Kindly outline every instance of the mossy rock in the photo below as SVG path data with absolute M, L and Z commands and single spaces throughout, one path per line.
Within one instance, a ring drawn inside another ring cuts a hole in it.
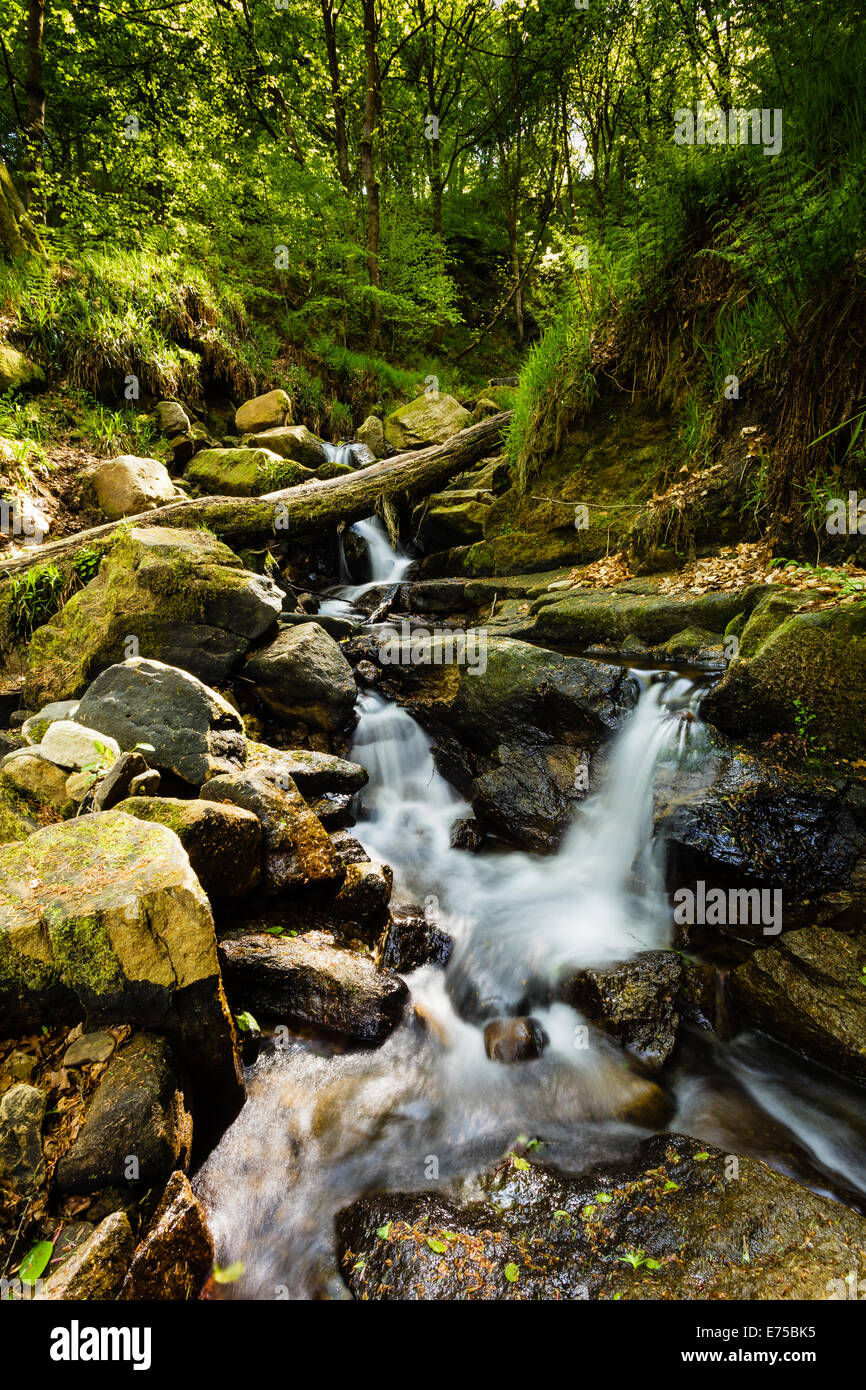
M 541 638 L 579 647 L 601 644 L 610 648 L 634 636 L 647 646 L 658 646 L 689 628 L 699 628 L 710 634 L 723 632 L 728 622 L 741 610 L 746 599 L 743 593 L 711 593 L 697 597 L 664 595 L 653 591 L 647 579 L 645 592 L 635 592 L 634 588 L 622 586 L 605 590 L 575 590 L 564 597 L 545 595 L 533 601 L 532 609 L 537 615 L 536 633 Z
M 252 497 L 294 486 L 315 476 L 311 469 L 295 461 L 283 458 L 280 454 L 265 448 L 242 448 L 205 449 L 195 455 L 185 470 L 185 479 L 209 494 Z
M 866 602 L 794 613 L 788 596 L 773 596 L 744 628 L 739 657 L 729 668 L 722 682 L 711 692 L 703 704 L 704 715 L 718 727 L 733 735 L 768 735 L 776 732 L 803 733 L 808 747 L 825 748 L 856 758 L 866 752 L 866 722 L 864 718 L 864 690 L 866 686 Z
M 252 643 L 270 628 L 282 606 L 283 594 L 269 578 L 247 572 L 230 549 L 206 531 L 139 527 L 121 532 L 94 579 L 70 599 L 57 615 L 36 631 L 27 652 L 28 670 L 24 693 L 27 701 L 39 707 L 49 700 L 78 696 L 101 669 L 130 657 L 130 638 L 137 644 L 136 654 L 179 666 L 207 682 L 224 678 Z
M 148 824 L 115 810 L 81 817 L 36 831 L 24 841 L 0 848 L 0 1017 L 5 1031 L 13 1033 L 42 1025 L 46 1018 L 69 1023 L 85 1018 L 91 1027 L 123 1022 L 149 1027 L 173 1037 L 193 1079 L 202 1108 L 219 1126 L 232 1119 L 244 1097 L 233 1028 L 224 996 L 217 962 L 214 926 L 209 904 L 178 838 L 163 825 Z

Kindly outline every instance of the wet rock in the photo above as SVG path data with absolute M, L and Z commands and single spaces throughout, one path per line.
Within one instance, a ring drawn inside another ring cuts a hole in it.
M 378 683 L 380 675 L 378 668 L 368 661 L 362 660 L 354 668 L 356 679 L 362 684 L 367 687 L 373 687 Z
M 44 1175 L 41 1133 L 46 1104 L 45 1093 L 29 1084 L 16 1084 L 5 1092 L 0 1100 L 0 1178 L 8 1183 L 16 1193 L 29 1193 L 39 1185 Z
M 371 415 L 366 417 L 356 433 L 356 437 L 359 442 L 365 444 L 375 458 L 383 458 L 386 452 L 386 448 L 383 424 L 378 417 Z
M 128 1218 L 124 1212 L 114 1212 L 106 1217 L 86 1240 L 77 1247 L 74 1251 L 46 1281 L 40 1296 L 48 1300 L 112 1300 L 117 1298 L 133 1254 L 134 1240 Z
M 331 833 L 330 837 L 335 850 L 340 860 L 344 865 L 366 863 L 370 862 L 369 856 L 361 843 L 342 829 Z
M 492 497 L 477 496 L 477 489 L 464 494 L 446 491 L 435 495 L 415 509 L 412 518 L 412 533 L 424 551 L 442 550 L 471 543 L 482 539 Z
M 248 764 L 250 768 L 265 765 L 274 772 L 288 774 L 305 797 L 335 793 L 340 794 L 354 794 L 368 782 L 368 773 L 364 767 L 331 754 L 303 749 L 277 750 L 260 743 L 250 742 Z
M 858 863 L 866 853 L 866 838 L 860 825 L 858 808 L 846 790 L 825 777 L 778 767 L 743 750 L 705 759 L 695 785 L 681 778 L 678 784 L 666 782 L 663 774 L 657 781 L 654 832 L 668 844 L 672 859 L 671 881 L 679 887 L 694 877 L 706 880 L 734 873 L 739 883 L 765 883 L 792 895 L 812 894 L 851 886 Z
M 452 824 L 450 841 L 452 848 L 462 849 L 472 853 L 478 852 L 484 844 L 485 836 L 483 828 L 477 820 L 471 819 L 459 819 Z
M 336 1221 L 343 1276 L 355 1297 L 367 1299 L 652 1299 L 758 1299 L 779 1300 L 826 1299 L 851 1270 L 866 1272 L 866 1220 L 832 1201 L 815 1195 L 751 1158 L 739 1156 L 736 1178 L 724 1152 L 679 1135 L 660 1135 L 641 1144 L 633 1161 L 602 1165 L 572 1179 L 544 1166 L 505 1164 L 481 1181 L 481 1199 L 447 1200 L 436 1193 L 369 1195 L 342 1212 Z
M 109 521 L 137 515 L 164 505 L 182 495 L 175 486 L 164 464 L 153 458 L 142 458 L 130 455 L 122 455 L 98 465 L 91 475 L 93 486 L 99 506 Z
M 116 1047 L 116 1040 L 111 1033 L 103 1031 L 84 1033 L 70 1043 L 63 1054 L 62 1065 L 66 1067 L 78 1067 L 89 1064 L 105 1062 L 110 1058 Z
M 248 648 L 271 628 L 282 606 L 283 593 L 269 577 L 246 572 L 230 549 L 208 533 L 191 529 L 137 526 L 119 535 L 94 578 L 35 633 L 28 650 L 27 696 L 35 704 L 79 694 L 100 670 L 129 656 L 129 637 L 137 639 L 139 654 L 183 669 L 206 681 L 221 680 L 239 661 Z
M 270 894 L 277 894 L 288 888 L 314 882 L 334 883 L 342 877 L 343 869 L 324 827 L 308 806 L 290 777 L 262 766 L 244 772 L 214 777 L 200 790 L 204 800 L 235 805 L 253 813 L 261 823 L 263 851 L 263 888 Z
M 107 810 L 116 805 L 129 795 L 132 782 L 148 771 L 147 763 L 141 753 L 131 750 L 117 758 L 108 771 L 100 780 L 94 791 L 92 806 L 95 811 Z
M 327 932 L 313 932 L 299 937 L 280 937 L 232 932 L 221 940 L 219 949 L 228 991 L 237 1004 L 254 1012 L 281 1018 L 293 1018 L 340 1033 L 361 1042 L 381 1043 L 398 1023 L 409 994 L 404 981 L 387 969 L 377 969 L 370 958 L 338 946 Z
M 682 960 L 673 951 L 648 951 L 616 966 L 578 971 L 562 982 L 559 989 L 559 997 L 627 1046 L 649 1065 L 662 1066 L 675 1047 L 679 1017 L 675 1009 L 675 998 L 682 979 Z
M 436 398 L 422 396 L 398 408 L 387 417 L 383 425 L 386 442 L 399 452 L 436 443 L 443 443 L 472 423 L 471 414 L 453 397 L 440 392 Z
M 246 402 L 235 412 L 235 426 L 239 434 L 256 433 L 283 426 L 291 419 L 291 401 L 285 390 L 275 389 Z
M 165 1179 L 175 1168 L 188 1166 L 194 1126 L 172 1065 L 170 1049 L 162 1037 L 139 1032 L 112 1058 L 89 1103 L 82 1127 L 70 1148 L 55 1167 L 54 1182 L 58 1190 L 77 1193 L 92 1192 L 108 1186 L 150 1185 Z
M 74 1023 L 86 1017 L 89 1027 L 124 1022 L 159 1030 L 171 1037 L 195 1087 L 196 1118 L 209 1134 L 225 1126 L 238 1111 L 244 1094 L 233 1029 L 219 974 L 213 918 L 206 898 L 179 840 L 171 831 L 112 810 L 41 829 L 24 841 L 0 848 L 0 1019 L 11 1034 L 52 1021 Z
M 311 809 L 327 830 L 346 828 L 355 824 L 355 817 L 352 810 L 354 799 L 352 795 L 326 794 L 320 797 L 312 797 L 306 798 Z
M 487 1023 L 484 1030 L 484 1040 L 486 1055 L 493 1061 L 508 1064 L 536 1059 L 541 1056 L 546 1042 L 544 1031 L 536 1020 L 529 1016 L 500 1020 L 493 1020 Z
M 739 658 L 732 662 L 724 678 L 704 702 L 704 716 L 725 732 L 735 735 L 768 735 L 781 730 L 795 733 L 804 716 L 814 716 L 809 731 L 816 743 L 855 758 L 866 749 L 863 714 L 863 691 L 866 680 L 866 605 L 857 604 L 791 613 L 791 605 L 766 600 L 753 613 L 742 633 Z
M 262 858 L 262 827 L 256 815 L 238 806 L 209 800 L 187 800 L 165 797 L 145 796 L 128 798 L 118 804 L 118 810 L 142 820 L 165 825 L 177 835 L 188 856 L 191 866 L 210 900 L 241 898 L 252 892 L 260 879 Z
M 241 769 L 246 759 L 246 743 L 241 715 L 216 692 L 183 670 L 140 657 L 107 668 L 88 688 L 80 701 L 78 718 L 105 734 L 113 735 L 121 748 L 132 750 L 137 743 L 149 744 L 148 760 L 160 770 L 171 772 L 197 788 L 209 778 Z
M 114 738 L 104 732 L 83 726 L 85 721 L 61 720 L 51 724 L 38 748 L 40 755 L 68 770 L 81 770 L 85 768 L 98 768 L 113 762 L 120 754 L 120 746 Z
M 177 1171 L 170 1178 L 147 1234 L 136 1248 L 119 1296 L 120 1300 L 165 1300 L 184 1301 L 197 1298 L 213 1264 L 214 1249 L 204 1210 L 194 1194 L 184 1173 Z
M 382 965 L 404 975 L 429 963 L 445 967 L 454 945 L 450 936 L 425 918 L 422 913 L 410 914 L 396 914 L 391 917 L 379 944 L 379 960 Z
M 364 862 L 345 865 L 345 875 L 343 883 L 333 902 L 333 916 L 342 924 L 341 933 L 372 944 L 377 940 L 388 915 L 388 909 L 393 883 L 393 872 L 387 864 Z
M 282 631 L 270 646 L 255 653 L 245 666 L 245 675 L 255 682 L 259 694 L 268 706 L 285 719 L 300 719 L 316 728 L 330 730 L 342 728 L 352 712 L 357 692 L 352 670 L 336 643 L 318 623 L 307 622 Z
M 859 1082 L 866 1082 L 866 947 L 828 927 L 812 927 L 782 934 L 772 945 L 755 951 L 746 963 L 734 970 L 730 978 L 731 993 L 740 1016 L 804 1054 Z

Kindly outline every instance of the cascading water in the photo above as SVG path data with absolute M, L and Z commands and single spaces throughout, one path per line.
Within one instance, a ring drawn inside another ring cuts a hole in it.
M 471 811 L 437 771 L 428 738 L 410 714 L 375 693 L 362 694 L 352 756 L 370 772 L 355 833 L 372 858 L 390 863 L 395 872 L 394 902 L 421 905 L 456 942 L 447 971 L 428 966 L 410 975 L 412 1005 L 405 1021 L 378 1050 L 345 1052 L 336 1044 L 299 1035 L 278 1046 L 271 1042 L 248 1074 L 248 1103 L 194 1181 L 208 1211 L 220 1266 L 242 1261 L 245 1273 L 223 1295 L 243 1298 L 348 1297 L 334 1262 L 334 1215 L 364 1191 L 429 1188 L 429 1161 L 435 1158 L 440 1181 L 469 1176 L 498 1159 L 519 1134 L 540 1136 L 548 1159 L 572 1171 L 626 1153 L 647 1131 L 665 1122 L 645 1108 L 658 1088 L 632 1069 L 618 1044 L 596 1031 L 589 1048 L 579 1014 L 551 998 L 563 970 L 628 958 L 639 951 L 671 945 L 671 916 L 652 828 L 653 785 L 661 770 L 669 780 L 704 754 L 705 731 L 696 714 L 705 687 L 672 673 L 632 671 L 641 691 L 636 705 L 613 742 L 602 786 L 581 804 L 556 856 L 543 857 L 521 852 L 466 853 L 451 847 L 450 826 Z M 678 1108 L 672 1127 L 739 1152 L 756 1152 L 820 1182 L 866 1193 L 861 1120 L 855 1100 L 825 1072 L 816 1087 L 784 1050 L 745 1036 L 728 1045 L 706 1037 L 672 1075 Z M 485 1055 L 483 1019 L 529 1007 L 548 1040 L 539 1059 L 503 1067 Z M 371 519 L 356 528 L 368 543 L 374 583 L 396 582 L 410 562 L 392 552 L 381 524 Z
M 370 517 L 354 524 L 352 530 L 365 542 L 371 577 L 367 582 L 358 585 L 342 584 L 333 596 L 320 601 L 319 613 L 331 616 L 353 616 L 356 612 L 355 605 L 357 600 L 375 588 L 398 584 L 405 576 L 412 563 L 411 558 L 396 552 L 391 547 L 386 529 L 378 517 Z M 344 551 L 340 544 L 341 578 L 348 577 Z
M 621 1050 L 601 1037 L 590 1049 L 575 1042 L 580 1017 L 562 1003 L 533 1008 L 548 1040 L 540 1060 L 506 1068 L 486 1057 L 482 1027 L 460 1016 L 449 991 L 453 978 L 485 979 L 484 991 L 515 995 L 528 975 L 551 982 L 565 964 L 585 964 L 667 943 L 668 919 L 651 833 L 650 803 L 653 771 L 661 757 L 680 757 L 677 709 L 690 690 L 644 681 L 637 708 L 621 736 L 606 788 L 586 802 L 556 857 L 542 859 L 527 853 L 469 855 L 450 847 L 450 824 L 469 811 L 435 769 L 429 741 L 411 715 L 374 694 L 362 695 L 353 755 L 371 773 L 356 834 L 373 858 L 385 859 L 396 869 L 395 897 L 425 903 L 457 942 L 454 964 L 445 972 L 427 966 L 410 977 L 415 1015 L 376 1052 L 336 1055 L 325 1045 L 300 1041 L 268 1051 L 251 1071 L 247 1106 L 198 1176 L 196 1186 L 209 1210 L 220 1264 L 242 1260 L 247 1271 L 231 1292 L 242 1297 L 307 1296 L 340 1288 L 332 1263 L 333 1216 L 340 1207 L 371 1186 L 408 1189 L 424 1185 L 425 1164 L 432 1152 L 443 1177 L 472 1172 L 495 1158 L 520 1132 L 543 1133 L 560 1162 L 576 1164 L 620 1150 L 642 1134 L 626 1117 L 647 1084 L 623 1066 Z

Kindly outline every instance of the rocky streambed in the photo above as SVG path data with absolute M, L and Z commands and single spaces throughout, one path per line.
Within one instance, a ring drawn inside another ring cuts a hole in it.
M 826 750 L 766 744 L 768 727 L 786 728 L 792 617 L 761 590 L 679 601 L 642 588 L 561 596 L 558 577 L 414 582 L 385 543 L 379 572 L 325 595 L 297 585 L 297 567 L 253 569 L 209 533 L 134 525 L 119 536 L 92 580 L 33 635 L 22 680 L 5 697 L 0 797 L 0 1158 L 2 1262 L 26 1295 L 27 1257 L 42 1247 L 42 1298 L 244 1297 L 825 1298 L 866 1261 L 863 1082 L 866 1078 L 866 801 L 845 674 L 825 700 Z M 443 628 L 484 629 L 484 664 L 435 659 Z M 425 661 L 392 660 L 404 622 L 431 635 Z M 733 623 L 747 655 L 728 666 L 723 639 Z M 752 700 L 763 712 L 742 730 Z

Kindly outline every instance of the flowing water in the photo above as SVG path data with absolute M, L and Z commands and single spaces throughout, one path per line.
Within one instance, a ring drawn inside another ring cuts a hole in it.
M 594 1032 L 591 1047 L 579 1014 L 554 998 L 557 981 L 566 969 L 625 959 L 640 951 L 671 946 L 671 908 L 663 886 L 662 848 L 652 835 L 652 785 L 662 767 L 668 776 L 704 755 L 705 729 L 696 716 L 704 686 L 674 673 L 631 671 L 640 689 L 636 705 L 614 740 L 601 786 L 581 804 L 556 856 L 489 851 L 474 855 L 451 847 L 451 825 L 472 812 L 437 771 L 427 736 L 408 712 L 372 692 L 360 695 L 353 755 L 369 772 L 354 833 L 373 859 L 388 862 L 395 871 L 394 904 L 414 904 L 452 936 L 456 946 L 446 971 L 429 965 L 408 977 L 413 1002 L 407 1020 L 378 1050 L 347 1052 L 334 1043 L 299 1035 L 266 1050 L 248 1074 L 249 1100 L 200 1173 L 195 1184 L 208 1209 L 220 1265 L 242 1260 L 246 1271 L 226 1296 L 248 1298 L 347 1296 L 333 1261 L 333 1221 L 338 1210 L 366 1190 L 414 1190 L 480 1171 L 523 1134 L 543 1139 L 543 1157 L 573 1172 L 601 1159 L 625 1155 L 648 1131 L 634 1122 L 651 1083 L 627 1065 L 619 1045 Z M 756 1152 L 819 1187 L 864 1194 L 863 1108 L 854 1091 L 763 1039 L 742 1037 L 727 1045 L 703 1035 L 670 1076 L 678 1108 L 670 1127 L 739 1152 Z M 505 1067 L 486 1058 L 483 1017 L 514 1014 L 530 1007 L 548 1041 L 538 1060 Z M 409 561 L 392 553 L 380 523 L 370 520 L 357 528 L 369 545 L 375 583 L 404 574 Z
M 319 612 L 324 615 L 346 617 L 356 617 L 360 615 L 356 607 L 357 600 L 376 588 L 396 585 L 403 579 L 412 563 L 411 558 L 392 549 L 385 526 L 378 517 L 371 517 L 354 524 L 351 529 L 365 544 L 370 574 L 369 580 L 361 584 L 342 583 L 331 597 L 324 598 L 319 605 Z M 341 579 L 349 580 L 348 568 L 341 538 L 339 544 L 339 563 Z

